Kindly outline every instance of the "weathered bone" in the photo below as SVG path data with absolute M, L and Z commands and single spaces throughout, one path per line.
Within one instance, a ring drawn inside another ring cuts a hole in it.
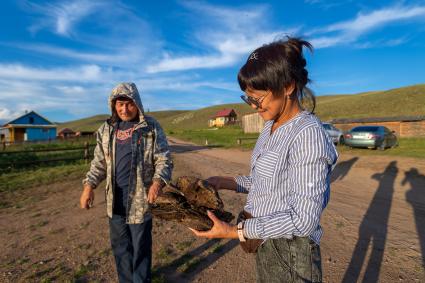
M 223 210 L 223 203 L 218 194 L 208 183 L 207 181 L 201 180 L 195 177 L 185 176 L 179 178 L 176 185 L 168 185 L 163 188 L 163 194 L 157 198 L 156 202 L 151 207 L 152 214 L 156 217 L 169 221 L 174 221 L 197 230 L 203 231 L 212 229 L 213 223 L 207 215 L 207 210 L 212 211 L 221 221 L 230 222 L 234 217 L 231 213 Z

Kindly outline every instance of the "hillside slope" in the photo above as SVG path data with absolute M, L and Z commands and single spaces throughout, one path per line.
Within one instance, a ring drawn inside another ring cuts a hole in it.
M 425 84 L 417 85 L 383 91 L 368 92 L 352 95 L 339 95 L 317 96 L 316 114 L 324 121 L 339 118 L 391 117 L 425 115 Z M 225 108 L 233 108 L 237 113 L 239 118 L 246 114 L 256 112 L 244 103 L 238 103 L 236 104 L 225 104 L 212 106 L 196 110 L 186 111 L 164 111 L 150 112 L 149 114 L 157 119 L 165 129 L 169 130 L 198 129 L 207 128 L 208 121 L 216 112 Z M 108 116 L 106 115 L 98 115 L 92 117 L 60 124 L 59 129 L 66 127 L 76 130 L 96 130 L 100 125 Z
M 331 100 L 329 96 L 323 97 L 318 97 L 317 102 L 316 114 L 323 120 L 329 120 L 339 118 L 355 118 L 378 117 L 387 117 L 408 116 L 425 115 L 425 84 L 423 84 L 384 91 L 360 93 L 361 94 L 340 96 Z

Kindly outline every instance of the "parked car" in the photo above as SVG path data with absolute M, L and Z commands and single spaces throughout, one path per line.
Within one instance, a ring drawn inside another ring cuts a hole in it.
M 383 150 L 390 147 L 394 147 L 398 145 L 397 137 L 394 131 L 392 131 L 386 127 L 382 126 L 360 126 L 352 128 L 348 133 L 345 134 L 345 144 L 350 147 L 358 147 L 378 149 Z
M 322 123 L 323 126 L 331 138 L 335 145 L 336 144 L 344 144 L 344 136 L 343 132 L 332 125 L 333 124 L 327 123 Z

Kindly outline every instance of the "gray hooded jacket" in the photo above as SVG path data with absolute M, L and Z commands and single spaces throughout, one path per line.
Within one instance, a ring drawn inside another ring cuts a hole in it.
M 155 179 L 164 183 L 169 183 L 171 176 L 173 166 L 166 137 L 160 125 L 154 118 L 144 115 L 143 106 L 137 89 L 135 83 L 121 83 L 113 89 L 109 98 L 109 105 L 113 116 L 105 122 L 98 130 L 96 134 L 97 144 L 94 153 L 94 158 L 91 163 L 90 169 L 82 183 L 89 184 L 92 188 L 96 188 L 106 177 L 106 190 L 107 212 L 108 216 L 112 218 L 114 200 L 115 180 L 115 134 L 117 123 L 117 115 L 112 102 L 118 97 L 127 97 L 133 100 L 139 111 L 139 122 L 135 127 L 132 136 L 132 156 L 128 198 L 127 215 L 127 223 L 132 224 L 141 223 L 146 219 L 151 217 L 148 211 L 147 192 L 150 186 Z

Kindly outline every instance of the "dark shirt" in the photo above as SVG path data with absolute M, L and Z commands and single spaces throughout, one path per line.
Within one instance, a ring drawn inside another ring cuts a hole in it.
M 132 150 L 131 147 L 131 137 L 133 132 L 133 128 L 138 122 L 129 121 L 131 122 L 120 121 L 118 124 L 116 134 L 115 168 L 115 181 L 114 204 L 114 214 L 125 216 L 126 215 L 128 195 L 129 182 L 131 167 Z

